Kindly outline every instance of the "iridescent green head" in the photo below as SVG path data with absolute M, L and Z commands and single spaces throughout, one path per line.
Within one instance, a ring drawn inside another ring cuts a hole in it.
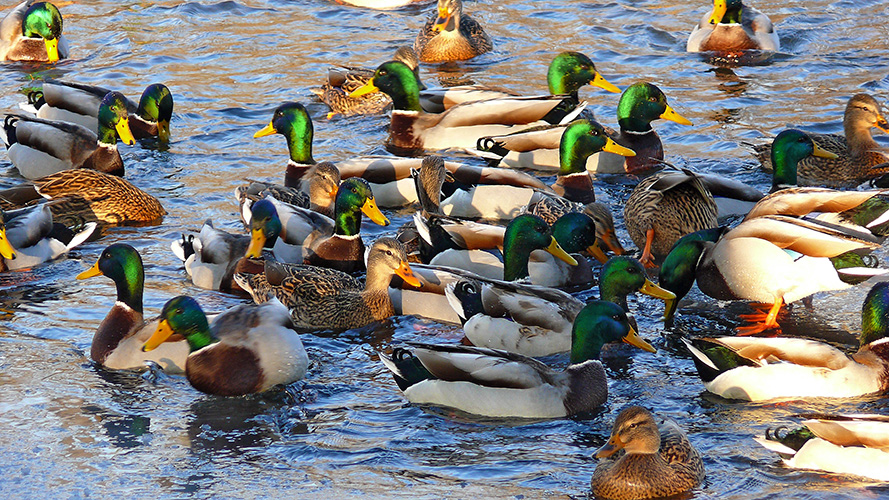
M 567 175 L 586 172 L 586 162 L 588 157 L 600 151 L 606 151 L 625 156 L 635 156 L 635 152 L 617 144 L 609 138 L 602 125 L 595 121 L 580 119 L 570 123 L 565 129 L 560 140 L 560 166 L 559 175 Z
M 597 238 L 597 229 L 595 221 L 588 215 L 582 212 L 571 212 L 563 215 L 552 224 L 551 229 L 552 235 L 562 248 L 564 250 L 569 253 L 578 253 L 587 250 L 592 246 L 596 244 Z
M 196 300 L 187 296 L 177 296 L 167 302 L 164 306 L 160 316 L 161 320 L 155 332 L 144 345 L 142 351 L 148 351 L 152 350 L 162 343 L 171 339 L 174 334 L 184 337 L 189 345 L 191 353 L 218 341 L 211 333 L 206 315 Z
M 607 343 L 620 340 L 650 352 L 657 352 L 650 344 L 638 336 L 630 324 L 626 313 L 616 304 L 606 301 L 594 300 L 589 302 L 578 314 L 575 318 L 572 330 L 572 344 L 570 360 L 571 364 L 578 364 L 586 361 L 599 359 L 602 347 Z
M 689 292 L 696 279 L 696 269 L 701 256 L 708 246 L 708 242 L 715 242 L 727 231 L 727 227 L 718 227 L 698 231 L 685 235 L 676 242 L 660 267 L 659 278 L 659 283 L 661 287 L 675 294 L 676 299 L 665 301 L 665 309 L 664 318 L 666 327 L 671 327 L 679 301 Z
M 277 211 L 273 203 L 268 198 L 264 198 L 252 204 L 250 222 L 251 242 L 246 253 L 247 258 L 261 258 L 261 253 L 263 248 L 273 248 L 282 230 L 282 224 Z
M 647 295 L 664 300 L 675 299 L 675 295 L 653 283 L 648 279 L 643 266 L 637 259 L 627 256 L 615 256 L 608 260 L 600 271 L 599 283 L 600 299 L 616 303 L 626 311 L 628 311 L 627 296 L 632 293 L 640 292 Z
M 638 132 L 646 132 L 651 130 L 651 122 L 660 118 L 686 125 L 693 125 L 690 121 L 677 113 L 668 105 L 666 95 L 656 86 L 646 82 L 639 82 L 632 85 L 625 90 L 620 99 L 617 112 L 618 122 L 622 130 Z
M 836 158 L 837 156 L 817 146 L 809 135 L 802 131 L 794 129 L 787 129 L 778 134 L 773 141 L 771 151 L 771 157 L 773 168 L 773 175 L 772 192 L 790 186 L 797 186 L 797 170 L 798 162 L 810 156 L 815 156 L 825 158 Z
M 125 304 L 137 312 L 142 313 L 143 309 L 142 303 L 144 280 L 144 272 L 142 260 L 137 250 L 128 244 L 116 243 L 105 248 L 100 256 L 92 267 L 76 276 L 77 280 L 103 275 L 113 280 L 117 290 L 117 300 Z
M 365 179 L 358 177 L 351 177 L 341 183 L 337 192 L 334 211 L 335 231 L 337 235 L 352 236 L 359 234 L 362 212 L 377 224 L 385 226 L 389 224 L 389 220 L 385 217 L 376 205 L 373 193 L 369 183 Z
M 173 111 L 173 101 L 172 94 L 164 84 L 156 83 L 148 86 L 143 92 L 138 105 L 137 112 L 140 118 L 151 123 L 157 123 L 159 141 L 164 143 L 169 142 L 170 134 L 170 123 Z
M 878 340 L 889 337 L 889 282 L 884 281 L 875 284 L 871 289 L 866 297 L 862 307 L 862 328 L 860 336 L 860 345 L 864 346 Z
M 104 96 L 100 103 L 98 114 L 98 139 L 100 143 L 112 145 L 116 144 L 118 138 L 123 142 L 129 145 L 135 144 L 135 140 L 129 127 L 129 118 L 126 103 L 126 99 L 120 92 L 110 92 Z
M 373 76 L 366 84 L 351 93 L 349 97 L 356 97 L 377 91 L 382 91 L 392 99 L 394 109 L 405 111 L 421 111 L 419 96 L 420 88 L 419 80 L 413 70 L 402 62 L 393 60 L 384 63 L 378 67 Z
M 22 23 L 21 29 L 24 37 L 33 38 L 43 38 L 45 43 L 49 62 L 59 61 L 58 45 L 62 32 L 63 21 L 60 13 L 56 6 L 48 2 L 38 2 L 31 5 L 26 11 Z
M 561 53 L 554 58 L 549 67 L 547 77 L 550 94 L 569 94 L 578 99 L 578 89 L 587 84 L 599 87 L 611 92 L 620 93 L 619 89 L 605 80 L 597 71 L 593 62 L 584 54 L 572 51 L 567 51 Z
M 512 282 L 529 276 L 528 265 L 531 252 L 539 249 L 544 250 L 572 265 L 577 265 L 576 261 L 563 250 L 552 236 L 550 227 L 541 217 L 531 214 L 523 214 L 514 218 L 506 228 L 503 243 L 504 267 L 504 280 Z
M 299 164 L 310 165 L 316 163 L 312 156 L 313 124 L 308 112 L 302 104 L 295 102 L 286 102 L 275 109 L 273 116 L 268 125 L 255 133 L 254 138 L 262 137 L 274 134 L 280 134 L 284 136 L 287 142 L 291 161 Z

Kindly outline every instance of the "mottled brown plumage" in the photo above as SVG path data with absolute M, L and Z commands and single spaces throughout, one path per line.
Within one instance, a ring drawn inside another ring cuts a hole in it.
M 415 40 L 414 49 L 421 62 L 433 63 L 466 60 L 487 52 L 494 48 L 491 40 L 480 24 L 469 16 L 463 14 L 463 5 L 461 0 L 438 0 L 437 15 L 427 21 Z

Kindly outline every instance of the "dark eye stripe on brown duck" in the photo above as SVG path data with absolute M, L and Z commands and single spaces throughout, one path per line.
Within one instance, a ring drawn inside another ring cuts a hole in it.
M 855 94 L 849 100 L 846 106 L 843 121 L 844 135 L 807 133 L 818 147 L 826 151 L 835 154 L 838 158 L 808 157 L 798 162 L 797 171 L 801 185 L 813 185 L 850 186 L 889 173 L 889 151 L 874 141 L 870 129 L 875 127 L 889 134 L 889 125 L 878 102 L 869 94 Z M 772 155 L 772 143 L 753 146 L 755 156 L 766 170 L 773 170 Z
M 68 58 L 69 52 L 68 42 L 62 34 L 63 18 L 56 6 L 48 2 L 25 1 L 11 10 L 3 20 L 2 40 L 0 38 L 0 60 L 21 61 L 55 62 L 61 59 Z
M 461 0 L 438 0 L 437 14 L 427 21 L 415 40 L 414 49 L 422 62 L 433 63 L 466 60 L 487 52 L 493 48 L 491 40 L 480 24 L 468 15 L 463 14 L 463 4 Z
M 311 118 L 303 105 L 295 102 L 285 102 L 276 108 L 268 125 L 256 132 L 253 137 L 258 138 L 274 134 L 279 134 L 285 137 L 289 153 L 289 158 L 284 180 L 285 187 L 298 187 L 301 179 L 308 170 L 316 163 L 312 155 L 313 131 L 313 124 Z
M 123 175 L 123 163 L 116 145 L 117 138 L 131 145 L 135 143 L 129 128 L 125 99 L 120 93 L 110 92 L 101 100 L 98 116 L 98 135 L 78 125 L 12 114 L 6 116 L 4 127 L 7 137 L 8 155 L 24 177 L 34 179 L 72 168 L 89 168 L 117 175 Z M 46 160 L 46 155 L 53 157 L 52 161 Z

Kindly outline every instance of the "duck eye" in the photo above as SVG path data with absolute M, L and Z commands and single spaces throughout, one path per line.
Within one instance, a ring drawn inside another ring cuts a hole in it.
M 178 308 L 175 310 L 175 314 L 179 315 L 184 313 L 182 312 L 184 312 L 182 308 Z

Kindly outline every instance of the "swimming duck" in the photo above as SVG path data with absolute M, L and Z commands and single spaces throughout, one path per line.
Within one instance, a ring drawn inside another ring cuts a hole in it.
M 617 303 L 630 315 L 627 297 L 637 292 L 663 300 L 668 304 L 676 299 L 675 295 L 670 291 L 655 284 L 648 279 L 643 266 L 640 261 L 628 256 L 616 256 L 611 258 L 601 267 L 599 277 L 599 299 Z
M 145 322 L 143 316 L 143 302 L 144 270 L 140 254 L 130 245 L 118 243 L 105 248 L 95 264 L 89 269 L 77 275 L 78 280 L 103 275 L 113 279 L 117 290 L 117 299 L 109 312 L 96 331 L 92 340 L 90 357 L 101 366 L 112 369 L 144 369 L 146 360 L 158 363 L 167 372 L 184 372 L 189 351 L 188 343 L 183 340 L 168 343 L 149 354 L 142 352 L 142 346 L 152 335 L 158 324 L 158 320 Z
M 743 4 L 741 0 L 714 0 L 713 10 L 703 16 L 690 35 L 687 44 L 687 52 L 713 51 L 735 53 L 746 50 L 775 51 L 780 50 L 780 41 L 769 18 L 764 14 L 753 8 Z
M 591 485 L 593 495 L 597 498 L 612 500 L 630 500 L 669 497 L 689 490 L 700 484 L 704 477 L 704 465 L 700 454 L 689 441 L 684 431 L 671 419 L 656 419 L 648 410 L 639 406 L 630 406 L 621 411 L 615 420 L 609 441 L 596 452 L 596 458 L 601 459 L 610 457 L 620 449 L 626 452 L 618 458 L 600 462 L 593 474 Z
M 147 353 L 164 344 L 173 336 L 184 337 L 190 351 L 185 364 L 185 375 L 192 386 L 202 392 L 222 396 L 237 396 L 266 391 L 278 385 L 285 385 L 302 379 L 308 369 L 308 356 L 287 310 L 280 302 L 274 299 L 261 305 L 242 305 L 234 307 L 216 316 L 211 325 L 199 303 L 189 296 L 177 296 L 165 304 L 153 335 L 146 340 L 141 350 Z
M 655 352 L 654 348 L 638 336 L 628 322 L 625 314 L 616 304 L 593 300 L 576 315 L 571 334 L 571 364 L 562 371 L 557 371 L 532 358 L 500 350 L 458 345 L 439 345 L 412 343 L 410 348 L 396 348 L 390 356 L 380 353 L 381 360 L 391 372 L 408 400 L 415 404 L 429 404 L 457 409 L 471 414 L 492 417 L 537 418 L 558 418 L 594 410 L 606 401 L 608 392 L 605 371 L 599 359 L 600 352 L 605 343 L 621 340 L 649 352 Z
M 295 206 L 309 209 L 332 219 L 334 215 L 334 204 L 337 191 L 341 180 L 338 168 L 332 162 L 320 162 L 308 169 L 299 183 L 300 187 L 290 187 L 278 184 L 249 180 L 249 184 L 240 186 L 235 190 L 235 196 L 241 208 L 240 212 L 243 216 L 245 203 L 253 203 L 265 197 L 272 197 L 279 201 Z
M 111 91 L 104 88 L 46 78 L 42 85 L 42 90 L 29 94 L 29 101 L 36 110 L 37 117 L 48 120 L 69 122 L 79 124 L 98 134 L 98 111 L 101 100 Z M 168 143 L 170 136 L 170 123 L 173 111 L 173 97 L 168 88 L 159 82 L 148 86 L 143 92 L 138 104 L 123 98 L 130 118 L 129 125 L 135 139 L 157 138 L 159 142 Z
M 618 104 L 617 115 L 620 133 L 609 130 L 608 134 L 615 143 L 636 152 L 635 156 L 623 158 L 614 155 L 602 154 L 591 156 L 586 162 L 586 169 L 591 172 L 606 173 L 636 173 L 661 167 L 664 156 L 663 145 L 658 135 L 651 127 L 651 122 L 657 119 L 664 119 L 685 125 L 693 125 L 689 120 L 675 112 L 667 103 L 666 95 L 656 86 L 646 82 L 638 82 L 625 89 Z M 489 157 L 492 152 L 499 166 L 529 168 L 552 171 L 560 165 L 559 147 L 562 131 L 559 126 L 536 128 L 498 136 L 485 136 L 477 141 L 482 156 Z M 477 151 L 470 149 L 473 154 Z
M 96 228 L 96 223 L 87 223 L 76 233 L 66 227 L 60 227 L 54 224 L 52 213 L 48 204 L 45 203 L 6 212 L 0 210 L 0 272 L 5 271 L 30 268 L 47 261 L 56 259 L 88 239 Z
M 327 82 L 318 89 L 312 89 L 319 99 L 330 107 L 332 111 L 326 115 L 330 118 L 337 114 L 347 116 L 382 113 L 390 107 L 392 101 L 385 93 L 376 92 L 353 98 L 348 95 L 363 85 L 374 75 L 374 69 L 341 66 L 328 69 Z M 416 54 L 410 46 L 402 46 L 397 49 L 393 59 L 404 63 L 412 68 L 419 82 L 419 61 Z M 424 90 L 425 86 L 420 83 L 420 91 Z
M 437 15 L 429 19 L 419 33 L 414 43 L 414 49 L 420 60 L 427 63 L 436 63 L 467 60 L 492 50 L 493 46 L 490 38 L 479 23 L 469 16 L 463 13 L 463 0 L 438 0 L 437 9 Z
M 604 203 L 594 202 L 583 204 L 579 204 L 560 197 L 542 197 L 537 201 L 527 206 L 524 211 L 539 216 L 552 225 L 561 217 L 570 212 L 579 212 L 585 214 L 594 220 L 596 228 L 596 245 L 598 252 L 591 254 L 602 262 L 599 252 L 604 252 L 606 248 L 616 255 L 624 255 L 626 251 L 617 237 L 612 212 Z
M 284 177 L 284 185 L 288 187 L 299 187 L 299 182 L 305 173 L 316 163 L 312 155 L 313 131 L 313 123 L 306 109 L 302 104 L 295 102 L 285 102 L 276 108 L 268 125 L 256 132 L 253 137 L 258 138 L 274 134 L 279 134 L 285 137 L 290 155 Z
M 383 91 L 393 99 L 393 108 L 386 147 L 392 152 L 400 155 L 416 153 L 426 149 L 473 148 L 480 137 L 503 134 L 547 123 L 544 119 L 555 108 L 563 104 L 567 96 L 513 97 L 463 103 L 438 114 L 424 113 L 420 105 L 419 82 L 411 69 L 400 61 L 388 61 L 377 68 L 372 78 L 364 85 L 351 93 L 350 97 L 357 97 L 372 92 Z M 570 120 L 583 109 L 576 108 L 559 120 Z
M 780 427 L 773 432 L 770 437 L 768 429 L 764 438 L 753 438 L 756 442 L 768 449 L 781 455 L 785 464 L 793 468 L 815 470 L 866 477 L 880 481 L 889 481 L 889 470 L 885 467 L 889 459 L 889 421 L 886 416 L 873 414 L 855 414 L 835 415 L 818 413 L 793 415 L 807 419 L 801 423 L 805 426 L 779 436 Z
M 889 162 L 889 151 L 873 140 L 870 130 L 873 126 L 889 134 L 889 123 L 883 115 L 880 104 L 871 96 L 863 93 L 854 95 L 848 100 L 843 119 L 844 135 L 828 134 L 808 134 L 820 149 L 832 153 L 835 157 L 814 156 L 801 160 L 797 168 L 800 184 L 821 184 L 840 185 L 852 183 L 859 183 L 886 173 L 885 163 Z M 754 154 L 766 170 L 773 170 L 771 144 L 754 146 Z
M 38 2 L 34 0 L 26 0 L 9 12 L 0 24 L 0 60 L 21 61 L 55 62 L 61 59 L 69 57 L 69 49 L 67 40 L 62 34 L 63 21 L 62 16 L 56 6 L 48 2 Z
M 831 345 L 818 341 L 795 338 L 772 338 L 726 337 L 684 341 L 692 354 L 695 364 L 707 390 L 728 399 L 759 401 L 781 398 L 828 397 L 852 397 L 875 393 L 885 394 L 889 389 L 889 383 L 885 375 L 889 366 L 889 282 L 878 282 L 870 290 L 862 306 L 861 332 L 859 336 L 860 347 L 856 353 L 849 355 Z
M 45 199 L 50 200 L 49 206 L 55 220 L 69 226 L 86 222 L 97 222 L 107 225 L 134 225 L 155 223 L 161 220 L 167 213 L 158 199 L 137 187 L 122 177 L 107 174 L 94 170 L 81 168 L 65 170 L 30 181 L 29 183 L 0 191 L 0 208 L 7 209 Z
M 634 188 L 624 206 L 624 218 L 628 233 L 636 246 L 643 249 L 640 261 L 647 267 L 653 267 L 667 255 L 676 241 L 683 236 L 692 232 L 717 226 L 717 206 L 711 194 L 700 177 L 693 172 L 684 169 L 680 171 L 661 171 L 643 179 Z
M 251 275 L 239 274 L 234 279 L 260 303 L 276 296 L 287 306 L 296 325 L 301 328 L 315 328 L 345 330 L 359 327 L 396 315 L 387 291 L 391 279 L 396 275 L 413 286 L 422 286 L 412 272 L 403 244 L 393 238 L 381 237 L 374 242 L 368 253 L 366 282 L 362 285 L 350 275 L 335 270 L 306 265 L 267 263 L 264 274 Z
M 135 141 L 128 125 L 129 121 L 124 96 L 117 92 L 110 92 L 101 101 L 98 112 L 98 136 L 84 127 L 66 122 L 45 120 L 33 117 L 13 114 L 7 115 L 4 123 L 5 141 L 9 158 L 26 179 L 35 179 L 73 168 L 89 168 L 116 175 L 123 175 L 124 166 L 116 145 L 117 138 L 126 144 L 133 145 Z

